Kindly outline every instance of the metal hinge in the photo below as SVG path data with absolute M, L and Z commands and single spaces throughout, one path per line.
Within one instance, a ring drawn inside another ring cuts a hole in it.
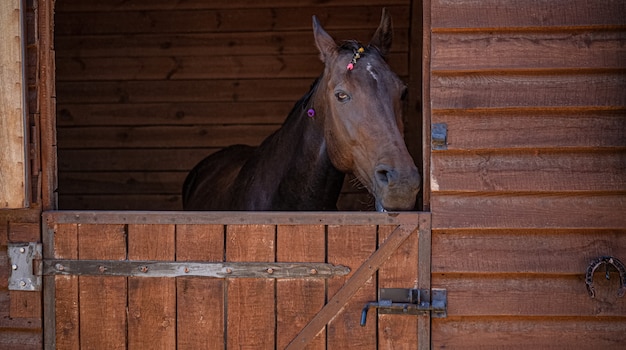
M 380 290 L 379 302 L 368 302 L 362 310 L 360 326 L 365 326 L 366 323 L 367 313 L 370 308 L 377 308 L 380 314 L 421 315 L 430 313 L 431 317 L 436 318 L 443 318 L 447 317 L 447 291 L 444 289 L 433 289 L 429 290 L 413 289 L 391 288 L 384 288 Z
M 9 279 L 8 289 L 18 291 L 40 291 L 42 286 L 42 279 L 41 275 L 42 263 L 42 247 L 41 243 L 31 243 L 9 243 L 8 247 L 8 251 L 11 267 L 11 273 Z

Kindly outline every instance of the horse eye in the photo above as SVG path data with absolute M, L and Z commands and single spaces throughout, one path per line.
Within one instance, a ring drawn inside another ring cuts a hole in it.
M 341 102 L 345 102 L 349 100 L 350 98 L 350 96 L 344 92 L 340 91 L 335 94 L 335 95 L 338 101 Z

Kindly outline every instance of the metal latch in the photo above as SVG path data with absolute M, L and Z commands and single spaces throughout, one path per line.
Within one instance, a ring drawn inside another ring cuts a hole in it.
M 11 267 L 11 274 L 9 278 L 9 282 L 8 289 L 19 291 L 40 291 L 42 284 L 41 270 L 42 266 L 42 247 L 41 243 L 8 243 L 8 251 Z
M 422 315 L 430 312 L 432 318 L 443 318 L 447 317 L 447 291 L 443 289 L 422 290 L 418 289 L 384 288 L 380 290 L 379 301 L 367 303 L 362 311 L 360 325 L 364 327 L 366 323 L 367 313 L 370 308 L 377 308 L 380 314 Z

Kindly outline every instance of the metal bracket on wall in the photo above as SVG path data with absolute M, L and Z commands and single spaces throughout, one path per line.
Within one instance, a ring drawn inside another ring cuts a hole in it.
M 8 248 L 8 254 L 11 266 L 11 273 L 9 279 L 8 289 L 16 291 L 40 291 L 42 284 L 41 269 L 42 271 L 42 243 L 9 243 Z
M 431 141 L 433 150 L 447 150 L 447 123 L 433 123 L 431 129 Z
M 443 289 L 422 290 L 418 289 L 386 288 L 381 288 L 379 301 L 367 303 L 362 311 L 360 325 L 364 327 L 366 323 L 367 313 L 370 308 L 377 308 L 380 315 L 381 314 L 418 315 L 430 313 L 432 318 L 443 318 L 447 317 L 447 291 Z

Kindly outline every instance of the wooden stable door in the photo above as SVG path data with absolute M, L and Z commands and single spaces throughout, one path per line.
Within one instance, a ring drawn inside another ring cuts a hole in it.
M 45 335 L 46 348 L 67 349 L 413 349 L 429 347 L 430 315 L 426 311 L 419 315 L 383 314 L 384 308 L 377 309 L 380 291 L 423 290 L 421 303 L 428 304 L 430 276 L 430 215 L 422 213 L 390 214 L 374 213 L 272 213 L 44 212 L 44 292 L 46 316 Z M 369 304 L 372 308 L 364 315 L 364 307 Z

